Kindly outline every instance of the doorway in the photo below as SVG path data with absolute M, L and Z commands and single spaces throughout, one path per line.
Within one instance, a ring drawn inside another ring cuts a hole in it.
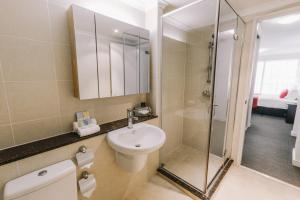
M 243 152 L 242 157 L 242 165 L 294 185 L 300 187 L 300 168 L 293 165 L 293 148 L 294 150 L 297 135 L 293 134 L 296 124 L 299 123 L 295 118 L 297 111 L 300 87 L 300 12 L 261 21 L 258 26 L 257 45 L 258 46 L 255 58 L 255 63 L 253 70 L 251 89 L 249 97 L 249 101 Z

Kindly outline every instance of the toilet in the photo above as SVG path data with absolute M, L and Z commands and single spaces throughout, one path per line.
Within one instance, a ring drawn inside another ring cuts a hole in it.
M 8 182 L 4 188 L 4 200 L 77 200 L 77 193 L 76 172 L 76 168 L 74 164 L 71 160 L 67 160 L 61 162 L 42 169 L 23 176 Z

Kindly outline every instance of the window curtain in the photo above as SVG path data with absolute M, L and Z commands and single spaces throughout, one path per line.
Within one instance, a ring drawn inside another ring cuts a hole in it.
M 289 60 L 273 60 L 259 61 L 257 65 L 257 69 L 256 74 L 254 92 L 255 94 L 271 96 L 278 97 L 284 89 L 288 89 L 289 91 L 294 90 L 298 90 L 299 88 L 300 79 L 299 74 L 300 76 L 299 60 L 295 59 Z

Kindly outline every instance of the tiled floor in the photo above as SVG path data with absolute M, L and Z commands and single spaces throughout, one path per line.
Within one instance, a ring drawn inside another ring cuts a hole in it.
M 158 175 L 157 175 L 153 177 L 152 177 L 150 181 L 147 183 L 141 186 L 136 190 L 132 193 L 127 196 L 124 200 L 192 200 L 191 198 L 186 195 L 167 181 L 162 178 Z
M 300 188 L 279 181 L 244 167 L 238 167 L 232 166 L 226 175 L 211 200 L 300 200 Z M 175 187 L 171 185 L 163 179 L 158 176 L 154 176 L 149 183 L 141 186 L 124 200 L 191 200 L 191 198 L 186 195 L 179 190 Z
M 248 168 L 232 166 L 222 181 L 212 199 L 213 200 L 300 200 L 300 188 L 291 185 L 259 173 Z
M 164 162 L 165 168 L 171 172 L 187 181 L 191 184 L 202 190 L 204 189 L 205 174 L 206 162 L 206 155 L 202 152 L 194 148 L 184 145 L 183 145 L 168 157 Z M 210 153 L 209 169 L 208 176 L 208 180 L 211 180 L 223 163 L 223 159 Z

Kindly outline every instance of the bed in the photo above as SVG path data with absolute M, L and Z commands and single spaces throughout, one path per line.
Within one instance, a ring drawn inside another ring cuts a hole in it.
M 254 108 L 253 106 L 253 113 L 268 115 L 280 117 L 286 117 L 287 115 L 288 105 L 291 104 L 296 104 L 298 103 L 294 100 L 290 100 L 285 98 L 281 98 L 274 96 L 259 95 L 255 95 L 256 100 L 257 104 Z

